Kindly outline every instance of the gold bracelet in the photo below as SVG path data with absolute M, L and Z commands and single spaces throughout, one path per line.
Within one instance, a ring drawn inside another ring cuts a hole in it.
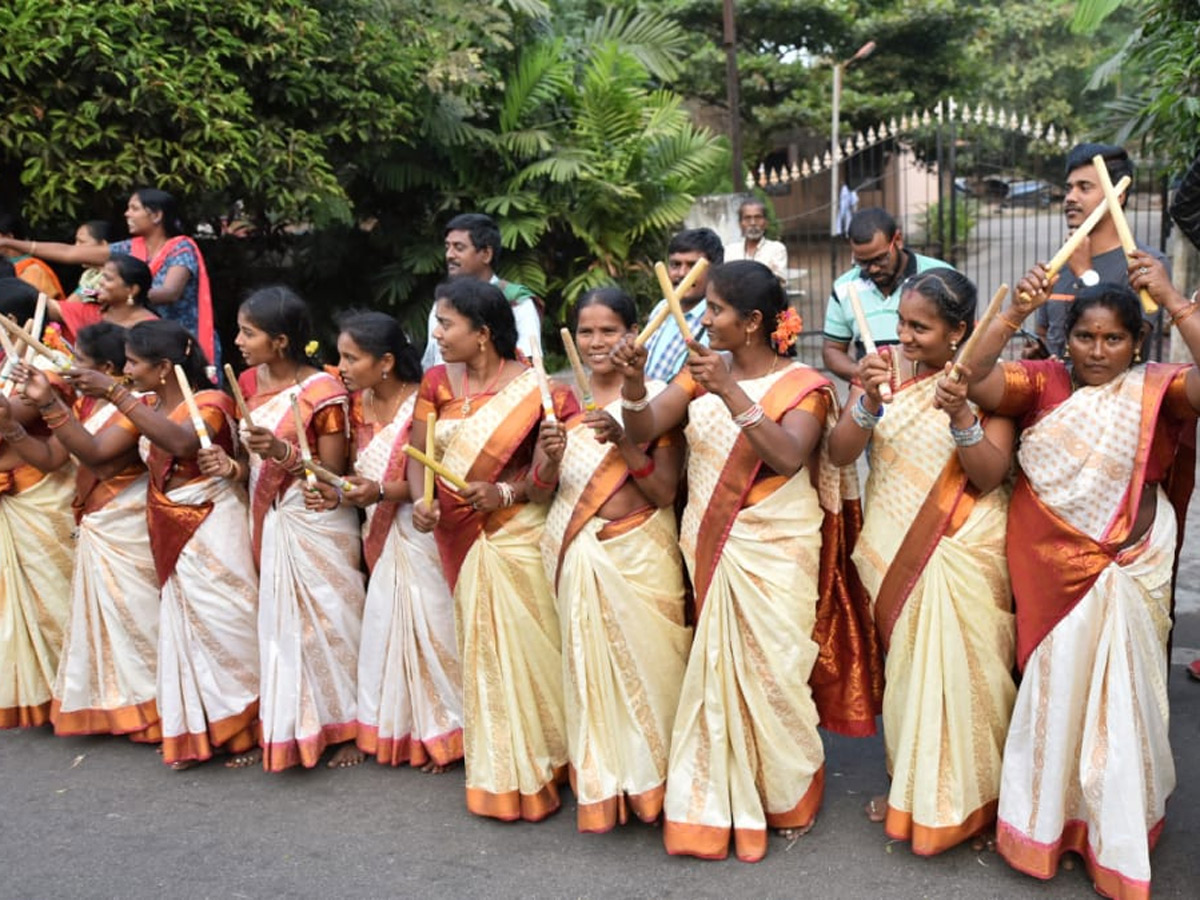
M 1020 322 L 1015 322 L 1004 312 L 996 313 L 996 318 L 998 319 L 1014 331 L 1018 331 L 1022 328 L 1023 320 Z

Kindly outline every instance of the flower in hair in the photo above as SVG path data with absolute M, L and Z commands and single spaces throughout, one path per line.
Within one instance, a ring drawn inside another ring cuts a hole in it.
M 319 342 L 316 340 L 311 340 L 305 345 L 304 350 L 307 357 L 314 357 L 317 353 L 319 349 Z
M 803 330 L 803 319 L 792 307 L 788 307 L 776 317 L 777 326 L 771 335 L 771 340 L 779 353 L 786 353 L 794 344 L 798 336 Z

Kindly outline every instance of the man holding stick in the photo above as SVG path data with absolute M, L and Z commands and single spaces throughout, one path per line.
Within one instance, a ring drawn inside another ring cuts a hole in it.
M 909 277 L 934 267 L 951 267 L 947 263 L 905 249 L 901 232 L 892 216 L 880 208 L 874 207 L 858 211 L 850 221 L 849 238 L 854 266 L 836 279 L 825 313 L 823 357 L 826 368 L 848 382 L 855 376 L 856 360 L 866 353 L 860 349 L 853 357 L 849 351 L 852 341 L 860 348 L 865 346 L 849 300 L 849 285 L 855 284 L 874 343 L 879 347 L 898 344 L 896 327 L 902 283 Z
M 1113 217 L 1105 215 L 1068 261 L 1068 270 L 1058 280 L 1047 302 L 1038 309 L 1036 315 L 1037 332 L 1053 357 L 1062 358 L 1066 344 L 1065 321 L 1070 304 L 1081 289 L 1101 282 L 1128 285 L 1127 261 Z M 1097 155 L 1102 156 L 1109 176 L 1114 183 L 1127 174 L 1132 180 L 1134 167 L 1126 151 L 1119 146 L 1086 143 L 1075 146 L 1068 154 L 1066 163 L 1067 177 L 1063 211 L 1069 229 L 1075 230 L 1106 197 L 1093 159 Z M 1137 247 L 1168 265 L 1164 254 L 1139 242 Z M 1128 190 L 1120 193 L 1122 208 L 1129 194 Z
M 712 267 L 724 262 L 724 247 L 718 235 L 708 227 L 680 231 L 673 236 L 668 244 L 667 261 L 668 275 L 672 285 L 677 289 L 698 261 L 704 257 Z M 646 342 L 648 357 L 645 368 L 646 378 L 669 382 L 682 368 L 687 359 L 688 351 L 685 338 L 674 318 L 668 318 Z M 691 288 L 679 298 L 686 321 L 696 341 L 707 346 L 709 337 L 700 323 L 707 309 L 705 298 L 708 280 L 707 272 L 696 279 Z M 649 320 L 653 320 L 668 302 L 664 298 L 652 310 Z

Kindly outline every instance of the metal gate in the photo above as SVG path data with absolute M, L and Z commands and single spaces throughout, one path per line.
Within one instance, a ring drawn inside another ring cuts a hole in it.
M 973 107 L 948 98 L 930 110 L 922 110 L 853 135 L 839 147 L 838 182 L 857 194 L 857 208 L 881 206 L 897 219 L 907 247 L 947 261 L 973 279 L 985 300 L 1002 281 L 1012 286 L 1034 262 L 1047 260 L 1067 237 L 1062 211 L 1065 154 L 1077 141 L 1061 129 L 1016 112 L 978 104 Z M 770 196 L 783 241 L 788 245 L 791 268 L 789 286 L 795 304 L 804 317 L 809 345 L 819 335 L 833 279 L 852 264 L 847 240 L 830 234 L 832 153 L 824 146 L 797 143 L 766 158 L 746 183 Z M 1126 211 L 1136 239 L 1164 251 L 1167 232 L 1167 182 L 1164 170 L 1152 161 L 1135 160 L 1135 176 Z M 1153 344 L 1156 357 L 1161 358 L 1161 327 Z

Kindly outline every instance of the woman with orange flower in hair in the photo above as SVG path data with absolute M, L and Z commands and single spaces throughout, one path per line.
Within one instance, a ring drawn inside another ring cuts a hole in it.
M 709 348 L 691 340 L 687 365 L 663 392 L 651 397 L 644 383 L 645 350 L 627 339 L 614 352 L 623 375 L 622 413 L 631 440 L 644 442 L 683 425 L 688 445 L 688 498 L 680 528 L 680 547 L 691 574 L 697 608 L 695 634 L 673 727 L 664 812 L 664 842 L 669 853 L 723 859 L 732 840 L 739 859 L 755 862 L 766 854 L 768 827 L 792 839 L 813 826 L 824 792 L 824 754 L 818 723 L 860 735 L 873 731 L 875 707 L 872 649 L 862 599 L 844 589 L 843 501 L 857 496 L 852 472 L 835 470 L 823 460 L 823 435 L 836 416 L 837 401 L 829 380 L 792 360 L 794 329 L 781 285 L 769 268 L 751 260 L 717 265 L 709 275 L 705 317 Z M 835 679 L 817 664 L 838 660 Z M 826 643 L 830 634 L 856 641 L 852 644 Z
M 32 434 L 12 445 L 31 464 L 49 471 L 64 466 L 72 456 L 78 461 L 74 506 L 76 523 L 75 564 L 70 587 L 70 612 L 49 715 L 58 735 L 119 734 L 138 742 L 157 743 L 162 739 L 156 687 L 160 597 L 146 518 L 147 471 L 138 453 L 138 430 L 107 397 L 80 396 L 71 409 L 59 402 L 46 375 L 33 369 L 20 372 L 25 395 L 42 409 L 45 437 Z M 126 329 L 103 322 L 83 328 L 77 336 L 73 372 L 92 370 L 117 378 L 126 366 Z
M 530 494 L 538 501 L 553 497 L 541 546 L 547 575 L 556 587 L 563 642 L 564 697 L 573 790 L 578 801 L 578 830 L 600 833 L 626 821 L 630 809 L 641 821 L 654 822 L 661 815 L 672 726 L 692 635 L 685 623 L 685 588 L 674 509 L 683 454 L 682 435 L 676 430 L 645 447 L 635 444 L 623 430 L 619 398 L 622 377 L 610 353 L 625 336 L 635 334 L 637 312 L 632 298 L 616 287 L 587 291 L 576 305 L 578 350 L 592 370 L 589 386 L 598 408 L 561 423 L 542 423 Z M 665 385 L 653 381 L 650 389 L 657 394 Z
M 867 817 L 884 824 L 889 838 L 910 841 L 915 854 L 936 854 L 990 828 L 996 817 L 1003 746 L 1016 691 L 1011 674 L 1015 636 L 1004 544 L 1014 428 L 1010 420 L 993 416 L 981 423 L 973 406 L 965 401 L 966 382 L 945 378 L 959 345 L 970 333 L 976 305 L 976 287 L 959 272 L 942 266 L 915 275 L 902 286 L 897 325 L 900 378 L 887 405 L 880 396 L 881 386 L 892 382 L 890 362 L 876 353 L 863 358 L 841 419 L 829 440 L 832 460 L 851 464 L 871 442 L 864 527 L 852 554 L 858 573 L 874 602 L 875 621 L 887 651 L 883 719 L 891 793 L 868 802 Z

